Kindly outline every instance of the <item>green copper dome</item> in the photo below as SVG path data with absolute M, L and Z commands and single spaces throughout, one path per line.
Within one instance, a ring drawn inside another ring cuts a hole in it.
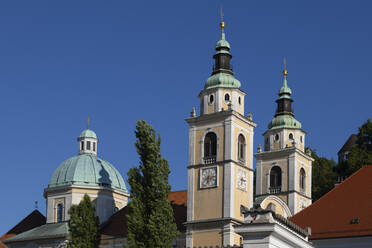
M 79 139 L 84 138 L 92 138 L 97 139 L 97 135 L 96 134 L 93 130 L 87 129 L 85 130 L 83 130 L 80 135 L 79 138 Z
M 126 186 L 122 177 L 113 165 L 106 161 L 92 154 L 82 154 L 68 159 L 61 164 L 54 172 L 50 181 L 48 188 L 52 188 L 62 186 L 74 185 L 83 186 L 92 186 L 107 187 L 124 192 L 128 192 Z M 93 135 L 95 133 L 92 131 Z
M 300 122 L 296 120 L 293 116 L 289 115 L 278 115 L 269 123 L 268 128 L 270 129 L 289 128 L 297 129 L 301 129 L 302 126 Z
M 205 85 L 205 89 L 209 89 L 218 87 L 231 88 L 240 88 L 241 84 L 239 80 L 238 80 L 232 75 L 227 73 L 223 73 L 221 72 L 216 74 L 215 74 L 208 78 Z

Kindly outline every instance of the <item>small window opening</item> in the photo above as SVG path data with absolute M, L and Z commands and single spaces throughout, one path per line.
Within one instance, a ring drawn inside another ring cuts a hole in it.
M 90 150 L 91 148 L 91 142 L 89 141 L 87 141 L 87 150 Z
M 230 101 L 230 95 L 226 93 L 225 96 L 225 101 Z
M 214 97 L 215 96 L 211 95 L 209 97 L 209 102 L 210 104 L 213 103 L 214 99 Z
M 210 132 L 205 136 L 204 143 L 204 162 L 207 164 L 216 162 L 217 148 L 217 137 L 215 133 L 211 132 Z
M 245 160 L 245 139 L 243 135 L 241 133 L 238 138 L 238 160 L 243 161 Z
M 300 141 L 302 144 L 303 140 L 303 137 L 301 135 L 300 137 Z
M 280 167 L 278 166 L 273 166 L 270 172 L 270 193 L 273 194 L 280 193 L 281 191 L 282 180 L 281 176 L 282 172 Z
M 275 141 L 278 141 L 279 139 L 279 134 L 276 134 L 275 137 Z
M 93 150 L 95 153 L 96 149 L 96 142 L 93 142 Z
M 238 97 L 238 103 L 241 104 L 241 97 Z
M 289 140 L 293 140 L 293 134 L 291 132 L 289 135 Z
M 300 188 L 301 192 L 304 192 L 305 190 L 306 181 L 305 183 L 306 174 L 304 168 L 301 168 L 300 171 L 300 178 L 299 182 L 300 184 Z
M 57 222 L 62 222 L 63 220 L 63 204 L 61 203 L 60 202 L 57 206 Z
M 84 150 L 84 141 L 81 141 L 81 150 Z

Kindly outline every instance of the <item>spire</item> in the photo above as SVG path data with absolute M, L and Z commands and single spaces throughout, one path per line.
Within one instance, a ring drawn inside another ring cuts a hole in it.
M 220 24 L 221 30 L 221 40 L 225 40 L 225 31 L 224 33 L 225 24 L 223 20 L 224 15 L 222 10 L 222 6 L 220 9 L 220 16 L 221 20 Z
M 215 48 L 216 52 L 213 57 L 215 59 L 215 63 L 214 68 L 212 75 L 220 72 L 224 72 L 233 75 L 232 69 L 230 63 L 230 61 L 232 57 L 229 51 L 230 49 L 230 45 L 226 39 L 225 38 L 225 22 L 223 21 L 223 17 L 222 8 L 221 11 L 221 20 L 220 24 L 221 32 L 221 38 L 217 43 Z
M 280 99 L 281 98 L 290 98 L 290 97 L 292 93 L 290 88 L 288 87 L 287 82 L 287 77 L 288 73 L 287 68 L 286 59 L 284 56 L 283 63 L 284 68 L 283 71 L 283 84 L 279 92 Z
M 294 116 L 293 110 L 291 105 L 293 101 L 291 98 L 291 93 L 292 95 L 291 89 L 288 87 L 287 82 L 287 77 L 288 73 L 287 68 L 286 58 L 284 58 L 283 61 L 283 66 L 284 68 L 282 74 L 283 72 L 283 84 L 279 91 L 279 99 L 276 101 L 278 105 L 275 116 L 282 115 L 288 115 Z
M 241 84 L 240 81 L 236 79 L 233 75 L 234 75 L 230 61 L 232 57 L 230 53 L 230 46 L 229 42 L 225 38 L 225 23 L 223 20 L 223 14 L 221 9 L 221 20 L 220 24 L 221 32 L 221 39 L 217 43 L 215 48 L 216 52 L 213 57 L 215 61 L 212 74 L 208 79 L 203 89 L 217 88 L 215 87 L 234 88 L 240 88 Z
M 292 106 L 293 99 L 290 98 L 292 93 L 290 89 L 287 84 L 287 78 L 288 72 L 286 66 L 286 61 L 284 57 L 283 65 L 284 63 L 283 76 L 283 84 L 279 91 L 279 99 L 276 99 L 277 107 L 274 118 L 269 124 L 268 127 L 269 129 L 284 128 L 297 128 L 295 129 L 301 128 L 301 123 L 294 118 L 294 114 Z

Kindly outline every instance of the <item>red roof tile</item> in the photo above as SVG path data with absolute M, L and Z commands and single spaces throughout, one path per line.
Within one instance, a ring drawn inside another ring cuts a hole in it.
M 368 165 L 363 167 L 314 203 L 305 209 L 290 218 L 291 221 L 303 228 L 310 226 L 312 230 L 312 234 L 309 239 L 318 239 L 342 237 L 367 236 L 372 236 L 372 165 Z
M 3 244 L 0 240 L 0 248 L 6 248 L 8 247 L 4 245 L 6 244 Z
M 126 236 L 127 232 L 126 215 L 128 211 L 128 207 L 124 207 L 116 213 L 109 218 L 109 220 L 102 224 L 100 228 L 100 232 L 103 237 L 108 236 Z M 186 222 L 187 212 L 187 191 L 174 191 L 176 192 L 171 192 L 168 199 L 171 203 L 173 209 L 175 220 L 177 226 L 179 231 L 184 232 L 186 227 L 182 223 Z

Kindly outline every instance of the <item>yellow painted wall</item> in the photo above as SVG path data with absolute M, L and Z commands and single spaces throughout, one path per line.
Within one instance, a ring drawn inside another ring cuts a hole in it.
M 207 102 L 205 103 L 207 107 L 207 114 L 213 113 L 215 112 L 216 100 L 217 100 L 216 97 L 216 93 L 212 93 L 210 94 L 209 94 L 207 98 Z M 209 102 L 210 96 L 211 95 L 213 94 L 214 101 L 211 103 Z
M 214 188 L 200 189 L 200 168 L 195 170 L 194 178 L 196 179 L 194 185 L 194 220 L 198 220 L 218 218 L 222 218 L 223 207 L 222 203 L 223 193 L 222 189 L 223 185 L 223 167 L 218 165 L 218 187 Z
M 226 90 L 222 90 L 222 94 L 221 99 L 222 97 L 221 101 L 221 105 L 224 110 L 227 110 L 228 108 L 228 102 L 225 101 L 225 94 L 229 94 L 230 96 L 230 102 L 232 99 L 232 90 L 228 90 L 224 89 Z
M 241 167 L 242 166 L 235 165 L 235 179 L 233 179 L 233 186 L 235 191 L 234 196 L 234 218 L 235 218 L 242 221 L 244 220 L 244 216 L 242 215 L 240 210 L 240 206 L 243 205 L 248 208 L 249 208 L 251 199 L 250 199 L 249 195 L 250 189 L 250 172 L 248 170 Z M 238 177 L 237 179 L 238 171 L 239 169 L 243 170 L 246 172 L 247 178 L 247 191 L 244 191 L 239 188 L 238 187 L 237 183 Z
M 234 245 L 240 246 L 242 244 L 241 239 L 243 237 L 235 233 L 234 238 Z
M 301 156 L 296 156 L 297 163 L 296 165 L 298 169 L 297 170 L 298 183 L 297 184 L 295 189 L 298 191 L 300 191 L 300 184 L 299 186 L 300 180 L 299 181 L 300 175 L 300 169 L 303 168 L 305 169 L 306 177 L 306 185 L 305 192 L 306 190 L 306 195 L 310 195 L 311 192 L 310 179 L 311 181 L 310 170 L 307 165 L 311 164 L 309 163 L 311 162 L 307 159 Z M 304 164 L 304 166 L 301 165 Z
M 200 247 L 221 246 L 222 244 L 222 235 L 221 231 L 207 231 L 205 232 L 199 232 L 193 233 L 193 247 Z

